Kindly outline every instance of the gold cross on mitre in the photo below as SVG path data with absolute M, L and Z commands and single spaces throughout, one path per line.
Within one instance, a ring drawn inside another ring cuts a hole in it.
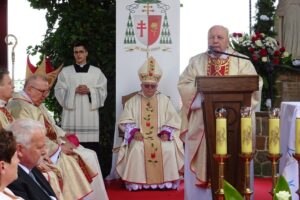
M 39 65 L 35 66 L 30 62 L 29 56 L 27 56 L 26 76 L 26 80 L 31 76 L 35 74 L 43 75 L 47 77 L 49 84 L 49 85 L 51 89 L 57 77 L 63 66 L 63 64 L 61 64 L 58 68 L 54 68 L 51 64 L 51 62 L 49 58 L 44 56 L 43 60 L 42 61 Z

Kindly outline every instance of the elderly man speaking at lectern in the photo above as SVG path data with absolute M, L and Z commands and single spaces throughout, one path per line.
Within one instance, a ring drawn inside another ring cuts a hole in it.
M 203 96 L 199 93 L 197 93 L 197 87 L 195 84 L 195 78 L 198 76 L 216 76 L 239 75 L 257 75 L 255 68 L 249 60 L 227 55 L 225 54 L 233 54 L 239 56 L 243 56 L 229 47 L 228 29 L 220 25 L 215 25 L 208 30 L 208 43 L 209 51 L 197 55 L 191 58 L 188 65 L 179 78 L 178 87 L 183 104 L 181 112 L 182 116 L 181 137 L 185 143 L 185 200 L 201 199 L 206 200 L 212 199 L 211 191 L 209 188 L 210 183 L 207 174 L 207 152 L 204 123 L 203 112 L 201 107 Z M 252 94 L 252 111 L 256 108 L 260 99 L 260 92 L 258 91 Z M 262 81 L 260 78 L 259 86 L 262 87 Z

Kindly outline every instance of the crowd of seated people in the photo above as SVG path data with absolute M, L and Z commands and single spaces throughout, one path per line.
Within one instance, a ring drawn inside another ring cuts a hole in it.
M 87 199 L 91 200 L 108 199 L 103 180 L 101 171 L 96 153 L 92 150 L 85 148 L 79 144 L 75 144 L 70 142 L 66 134 L 62 129 L 55 125 L 54 121 L 43 103 L 50 89 L 48 81 L 46 77 L 42 75 L 33 75 L 26 80 L 23 91 L 14 94 L 14 87 L 8 71 L 1 67 L 0 74 L 0 127 L 7 129 L 18 119 L 30 119 L 39 122 L 45 129 L 45 151 L 39 156 L 41 157 L 36 167 L 43 175 L 51 186 L 55 194 L 54 197 L 60 200 Z M 26 199 L 21 192 L 20 196 Z M 31 187 L 29 183 L 27 187 Z

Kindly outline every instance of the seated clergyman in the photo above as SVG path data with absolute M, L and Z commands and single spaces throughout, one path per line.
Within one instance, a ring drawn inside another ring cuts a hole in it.
M 117 164 L 117 171 L 125 183 L 128 190 L 148 189 L 149 188 L 155 189 L 157 188 L 161 189 L 166 188 L 171 189 L 175 189 L 179 187 L 180 174 L 179 172 L 183 166 L 183 145 L 178 136 L 181 122 L 178 114 L 169 98 L 157 90 L 158 85 L 162 72 L 153 57 L 150 57 L 143 66 L 139 69 L 139 77 L 141 81 L 141 91 L 126 102 L 124 109 L 119 120 L 119 127 L 124 130 L 125 134 L 124 140 L 119 152 Z

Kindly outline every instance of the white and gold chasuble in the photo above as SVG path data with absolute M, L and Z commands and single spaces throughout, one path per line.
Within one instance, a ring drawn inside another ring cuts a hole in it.
M 118 173 L 124 181 L 128 183 L 146 184 L 161 184 L 167 182 L 179 180 L 180 176 L 179 172 L 182 168 L 184 163 L 183 156 L 183 145 L 179 138 L 180 119 L 178 114 L 168 97 L 158 92 L 150 99 L 145 98 L 140 92 L 126 102 L 124 109 L 120 117 L 119 122 L 120 127 L 124 129 L 123 124 L 135 124 L 137 128 L 139 128 L 144 137 L 144 141 L 137 141 L 133 139 L 130 144 L 126 145 L 125 139 L 119 151 L 116 168 Z M 163 126 L 168 126 L 177 130 L 173 133 L 174 139 L 170 141 L 163 142 L 157 135 L 161 130 Z

